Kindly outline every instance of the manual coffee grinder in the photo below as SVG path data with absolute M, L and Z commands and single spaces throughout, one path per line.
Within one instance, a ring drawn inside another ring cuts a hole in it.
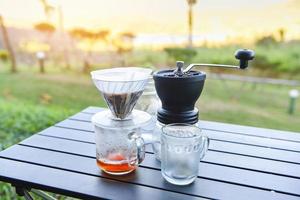
M 184 62 L 178 60 L 176 64 L 176 69 L 162 70 L 154 73 L 153 77 L 157 94 L 161 101 L 162 105 L 158 110 L 156 127 L 153 135 L 154 139 L 152 144 L 153 150 L 157 159 L 160 160 L 160 139 L 162 126 L 169 124 L 175 123 L 198 124 L 198 110 L 195 106 L 196 100 L 200 97 L 204 84 L 207 75 L 203 72 L 192 70 L 195 67 L 203 66 L 208 67 L 217 67 L 239 69 L 246 69 L 248 66 L 248 61 L 253 60 L 255 54 L 253 50 L 241 49 L 236 51 L 235 58 L 239 60 L 239 66 L 214 64 L 191 64 L 184 68 Z
M 142 94 L 146 85 L 147 85 L 152 70 L 143 68 L 129 67 L 116 68 L 100 70 L 91 72 L 92 79 L 95 85 L 101 93 L 109 108 L 99 112 L 92 117 L 92 121 L 95 130 L 96 148 L 96 154 L 97 164 L 104 172 L 115 175 L 120 175 L 129 173 L 134 170 L 143 161 L 145 154 L 145 148 L 144 141 L 141 136 L 142 128 L 151 122 L 151 116 L 145 112 L 133 109 L 137 101 Z

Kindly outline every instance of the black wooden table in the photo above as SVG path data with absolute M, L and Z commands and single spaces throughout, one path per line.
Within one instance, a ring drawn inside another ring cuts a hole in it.
M 285 199 L 300 199 L 300 134 L 289 132 L 204 121 L 199 122 L 203 130 L 211 139 L 211 142 L 208 153 L 200 164 L 198 177 L 194 183 L 188 186 L 175 186 L 168 183 L 162 178 L 160 170 L 160 163 L 156 161 L 150 147 L 148 148 L 146 158 L 136 172 L 123 176 L 112 176 L 101 172 L 96 165 L 93 127 L 90 121 L 91 116 L 101 108 L 89 107 L 81 112 L 5 150 L 0 153 L 0 180 L 11 184 L 19 189 L 38 189 L 84 199 L 114 199 L 131 200 L 136 199 L 140 200 L 149 199 L 153 200 L 166 199 L 244 199 Z

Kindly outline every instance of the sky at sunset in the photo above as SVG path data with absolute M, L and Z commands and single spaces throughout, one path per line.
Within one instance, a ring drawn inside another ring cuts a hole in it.
M 109 29 L 114 32 L 131 31 L 140 34 L 176 34 L 178 35 L 187 33 L 187 5 L 186 0 L 60 0 L 52 1 L 52 4 L 61 5 L 64 15 L 64 23 L 66 28 L 79 27 L 84 27 L 94 29 Z M 209 36 L 219 38 L 227 36 L 231 37 L 238 36 L 251 37 L 273 32 L 282 27 L 286 29 L 288 38 L 300 38 L 300 0 L 199 0 L 194 8 L 194 34 L 201 36 Z M 0 13 L 5 19 L 8 25 L 13 26 L 32 27 L 33 24 L 46 19 L 42 6 L 39 0 L 0 0 Z M 51 19 L 52 23 L 57 23 L 57 14 L 54 13 Z

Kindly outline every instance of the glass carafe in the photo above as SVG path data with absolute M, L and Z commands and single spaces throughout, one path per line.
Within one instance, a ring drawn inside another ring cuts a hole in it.
M 154 82 L 152 78 L 149 78 L 149 82 L 145 89 L 143 93 L 137 102 L 135 109 L 139 110 L 144 111 L 151 115 L 152 119 L 148 126 L 143 127 L 143 132 L 145 132 L 146 133 L 142 135 L 145 141 L 147 145 L 153 143 L 153 138 L 154 140 L 153 134 L 156 124 L 157 121 L 156 116 L 158 108 L 162 105 L 156 93 L 155 87 L 154 86 Z
M 135 109 L 141 110 L 146 112 L 150 114 L 154 119 L 155 122 L 156 120 L 156 116 L 158 108 L 161 106 L 161 103 L 156 93 L 156 92 L 153 79 L 152 76 L 149 80 L 148 84 L 145 89 L 143 93 L 137 102 Z

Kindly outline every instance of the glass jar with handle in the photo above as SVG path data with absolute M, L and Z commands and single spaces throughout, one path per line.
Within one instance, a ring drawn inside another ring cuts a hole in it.
M 173 184 L 180 185 L 186 185 L 191 183 L 197 178 L 199 167 L 200 161 L 204 156 L 208 149 L 209 143 L 209 139 L 201 133 L 201 129 L 196 126 L 188 124 L 171 124 L 165 126 L 162 128 L 161 143 L 161 171 L 164 178 L 169 182 Z
M 120 175 L 129 173 L 135 170 L 138 166 L 143 160 L 145 156 L 145 146 L 143 138 L 141 136 L 141 128 L 145 123 L 145 125 L 150 121 L 151 117 L 150 115 L 145 115 L 145 113 L 137 110 L 133 110 L 132 114 L 131 119 L 125 120 L 116 120 L 109 110 L 103 111 L 96 114 L 92 117 L 92 121 L 94 125 L 96 141 L 96 152 L 97 164 L 104 172 L 115 175 Z

